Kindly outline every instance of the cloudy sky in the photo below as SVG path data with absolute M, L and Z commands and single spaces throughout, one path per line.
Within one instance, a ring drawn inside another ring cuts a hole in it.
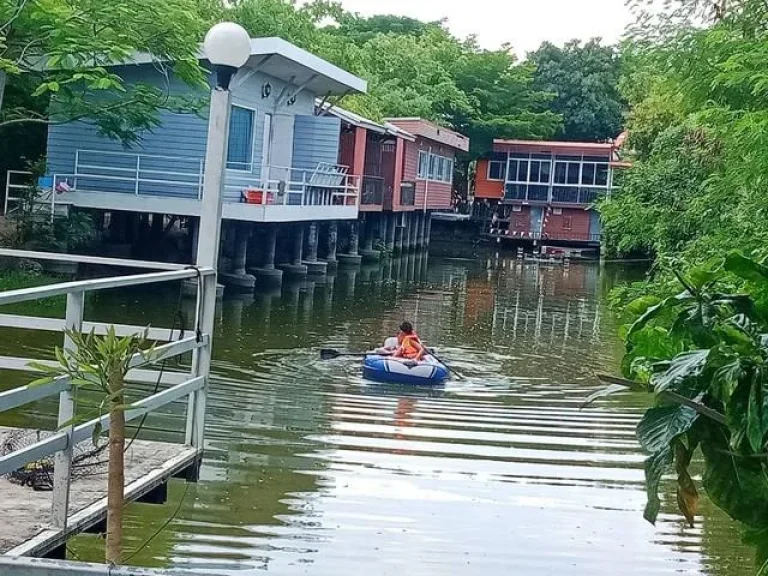
M 619 39 L 630 19 L 630 14 L 623 0 L 342 0 L 342 4 L 349 10 L 365 15 L 388 13 L 408 16 L 424 20 L 436 20 L 446 17 L 451 30 L 459 37 L 476 34 L 482 46 L 488 48 L 496 48 L 508 41 L 519 56 L 538 47 L 545 39 L 559 45 L 572 38 L 587 39 L 598 36 L 611 43 Z

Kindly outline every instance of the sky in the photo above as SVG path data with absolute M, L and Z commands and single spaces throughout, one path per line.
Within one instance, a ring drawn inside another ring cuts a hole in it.
M 545 40 L 560 45 L 573 38 L 588 39 L 599 36 L 607 43 L 617 42 L 631 18 L 629 9 L 625 7 L 625 0 L 341 0 L 346 9 L 366 16 L 384 13 L 402 15 L 424 20 L 436 20 L 447 18 L 449 29 L 457 36 L 463 38 L 471 34 L 477 35 L 480 45 L 489 49 L 498 48 L 507 41 L 520 57 L 535 49 Z

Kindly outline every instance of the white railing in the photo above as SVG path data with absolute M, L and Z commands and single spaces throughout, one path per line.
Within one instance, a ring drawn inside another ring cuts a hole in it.
M 50 185 L 43 187 L 38 202 L 50 203 L 52 214 L 58 200 L 66 201 L 66 192 L 116 192 L 138 196 L 175 197 L 201 200 L 204 181 L 204 161 L 200 159 L 169 156 L 87 150 L 76 150 L 74 172 L 70 174 L 56 174 L 48 178 Z M 339 205 L 356 206 L 359 200 L 360 178 L 348 173 L 349 167 L 327 163 L 320 163 L 312 170 L 275 166 L 264 166 L 260 178 L 248 171 L 228 170 L 225 185 L 225 201 L 265 205 L 328 206 Z M 30 173 L 17 171 L 9 174 L 6 184 L 6 201 L 19 202 L 17 191 L 32 185 Z
M 210 353 L 210 336 L 198 328 L 205 325 L 203 302 L 208 291 L 216 289 L 215 272 L 210 269 L 200 269 L 139 261 L 119 260 L 124 267 L 166 269 L 159 272 L 68 282 L 25 289 L 0 292 L 0 306 L 22 302 L 66 295 L 66 312 L 64 320 L 38 317 L 0 314 L 0 327 L 60 332 L 65 328 L 104 333 L 112 324 L 83 321 L 84 295 L 89 292 L 149 284 L 198 279 L 198 293 L 195 326 L 189 334 L 174 341 L 172 329 L 152 328 L 147 335 L 153 340 L 168 342 L 156 347 L 150 359 L 138 354 L 131 360 L 128 381 L 171 384 L 168 388 L 131 404 L 125 415 L 128 423 L 176 401 L 187 399 L 185 443 L 202 453 L 207 371 L 208 363 L 199 360 Z M 109 415 L 102 416 L 76 426 L 61 427 L 75 417 L 75 408 L 71 384 L 67 377 L 59 377 L 47 385 L 23 386 L 0 393 L 0 413 L 20 407 L 47 397 L 59 395 L 58 430 L 36 443 L 0 457 L 0 476 L 10 473 L 29 464 L 51 456 L 55 456 L 51 519 L 53 528 L 64 530 L 67 526 L 72 464 L 72 450 L 75 444 L 90 439 L 97 428 L 108 429 Z M 194 355 L 191 371 L 184 373 L 164 373 L 160 370 L 142 369 L 145 364 L 152 365 L 192 351 Z M 32 372 L 29 363 L 34 359 L 0 356 L 0 369 Z M 67 255 L 0 250 L 0 257 L 21 256 L 38 260 L 60 260 Z M 113 325 L 118 335 L 141 334 L 146 328 L 139 326 Z M 112 259 L 68 256 L 84 263 L 105 264 Z M 74 344 L 66 337 L 63 343 L 65 350 Z
M 250 204 L 265 205 L 326 206 L 341 205 L 356 206 L 359 200 L 360 176 L 349 175 L 347 166 L 324 163 L 320 163 L 313 171 L 288 167 L 268 166 L 263 167 L 264 176 L 258 179 L 250 174 L 236 174 L 228 173 L 225 188 L 230 198 L 234 194 L 239 194 L 244 201 Z

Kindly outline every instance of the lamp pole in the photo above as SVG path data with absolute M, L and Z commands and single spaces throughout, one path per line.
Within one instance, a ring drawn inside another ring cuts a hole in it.
M 222 210 L 229 127 L 231 93 L 229 89 L 230 81 L 239 68 L 246 64 L 251 52 L 249 35 L 242 27 L 233 23 L 225 22 L 213 26 L 206 35 L 204 43 L 205 56 L 214 67 L 217 82 L 210 94 L 209 120 L 196 261 L 197 267 L 213 269 L 214 273 L 203 277 L 202 290 L 198 290 L 198 320 L 201 331 L 209 337 L 209 345 L 196 349 L 193 360 L 194 375 L 205 377 L 205 385 L 190 399 L 186 442 L 201 450 L 203 449 L 205 416 L 210 377 L 211 353 L 215 314 L 218 258 L 222 219 Z

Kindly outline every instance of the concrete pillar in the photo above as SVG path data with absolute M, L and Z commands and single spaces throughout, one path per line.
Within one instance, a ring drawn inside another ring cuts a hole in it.
M 391 253 L 393 253 L 395 249 L 395 244 L 397 224 L 397 214 L 393 213 L 385 213 L 384 215 L 385 221 L 389 223 L 386 228 L 386 234 L 385 243 L 387 250 Z
M 401 255 L 405 248 L 405 231 L 406 233 L 405 219 L 406 213 L 399 213 L 395 215 L 394 224 L 395 233 L 394 242 L 394 252 Z
M 380 224 L 379 229 L 379 240 L 381 244 L 385 249 L 389 250 L 387 243 L 387 239 L 389 234 L 390 222 L 389 213 L 381 213 L 379 216 L 379 220 Z
M 359 224 L 358 220 L 353 220 L 349 222 L 349 233 L 348 252 L 345 254 L 338 254 L 339 265 L 359 265 L 362 261 L 362 257 L 359 253 Z
M 191 249 L 190 258 L 190 263 L 194 262 L 199 240 L 199 218 L 195 217 L 189 217 L 189 229 Z
M 427 245 L 426 236 L 427 220 L 427 216 L 426 212 L 421 212 L 419 218 L 419 224 L 420 222 L 419 231 L 419 238 L 418 240 L 419 248 L 425 248 Z
M 360 253 L 362 257 L 363 261 L 372 262 L 378 261 L 381 255 L 378 250 L 374 249 L 373 244 L 376 234 L 376 228 L 375 215 L 372 213 L 367 213 L 365 217 L 364 242 L 364 246 Z
M 231 273 L 221 274 L 221 282 L 226 286 L 230 286 L 239 290 L 250 290 L 254 288 L 256 281 L 255 276 L 246 273 L 247 249 L 251 231 L 249 223 L 243 222 L 233 223 L 234 246 L 231 263 Z
M 327 255 L 325 260 L 329 268 L 337 266 L 337 262 L 338 222 L 333 221 L 329 224 L 327 242 Z
M 405 228 L 403 238 L 403 252 L 407 252 L 411 250 L 413 245 L 412 243 L 413 233 L 413 212 L 406 212 L 404 215 L 404 222 Z
M 414 250 L 419 250 L 421 247 L 421 232 L 423 217 L 423 212 L 419 211 L 414 213 L 415 220 L 413 244 L 414 246 Z
M 426 242 L 425 246 L 428 247 L 430 243 L 431 239 L 432 216 L 432 213 L 428 211 L 426 214 L 426 223 L 425 242 Z
M 293 276 L 306 276 L 308 272 L 308 267 L 302 263 L 304 238 L 304 224 L 298 224 L 292 232 L 293 236 L 292 240 L 291 255 L 291 263 L 279 265 L 284 273 Z
M 279 285 L 282 281 L 283 271 L 275 267 L 275 259 L 277 235 L 277 225 L 273 224 L 267 224 L 264 235 L 263 248 L 263 257 L 261 267 L 252 268 L 248 271 L 257 278 L 259 286 L 270 286 Z
M 307 226 L 306 235 L 306 244 L 307 250 L 305 258 L 302 263 L 307 267 L 308 273 L 313 274 L 325 275 L 327 272 L 328 263 L 318 260 L 318 223 L 313 221 Z

